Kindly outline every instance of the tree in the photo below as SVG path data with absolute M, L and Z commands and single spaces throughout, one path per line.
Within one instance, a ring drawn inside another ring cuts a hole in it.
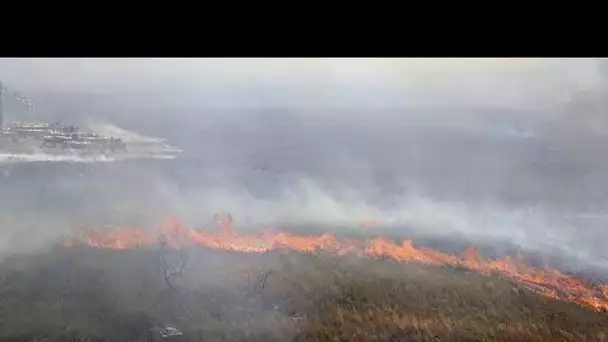
M 188 253 L 184 250 L 179 248 L 173 251 L 168 248 L 166 239 L 161 239 L 160 243 L 161 247 L 159 253 L 159 257 L 160 267 L 163 274 L 164 280 L 170 290 L 174 292 L 178 291 L 172 280 L 173 278 L 181 275 L 188 261 Z

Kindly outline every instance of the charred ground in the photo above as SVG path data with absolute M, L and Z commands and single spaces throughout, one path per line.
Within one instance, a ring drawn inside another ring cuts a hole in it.
M 182 330 L 186 341 L 428 341 L 443 341 L 550 341 L 607 340 L 608 315 L 591 311 L 578 305 L 544 298 L 508 280 L 454 269 L 395 263 L 389 260 L 370 260 L 352 256 L 340 257 L 321 254 L 305 254 L 287 251 L 253 254 L 219 251 L 198 247 L 180 251 L 161 251 L 157 246 L 126 250 L 104 250 L 87 247 L 56 248 L 40 254 L 5 258 L 0 265 L 0 341 L 145 341 L 150 327 L 172 323 Z M 167 281 L 163 272 L 184 260 L 186 264 L 179 274 Z

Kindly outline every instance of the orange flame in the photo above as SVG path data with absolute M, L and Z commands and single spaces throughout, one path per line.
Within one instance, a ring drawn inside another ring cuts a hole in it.
M 218 228 L 217 232 L 204 232 L 187 227 L 181 221 L 172 218 L 166 219 L 156 236 L 166 242 L 169 247 L 176 248 L 191 246 L 204 246 L 215 249 L 254 253 L 261 253 L 282 248 L 303 252 L 315 252 L 321 250 L 339 255 L 356 254 L 372 258 L 388 257 L 400 262 L 414 261 L 437 266 L 454 266 L 488 274 L 499 274 L 510 278 L 547 297 L 579 303 L 600 311 L 608 311 L 608 285 L 593 287 L 580 280 L 562 273 L 556 269 L 531 267 L 525 264 L 521 256 L 507 257 L 497 260 L 486 260 L 473 248 L 467 249 L 462 256 L 454 255 L 423 247 L 415 247 L 410 240 L 405 240 L 399 245 L 388 239 L 380 237 L 361 240 L 339 239 L 328 233 L 318 236 L 302 236 L 286 232 L 250 234 L 238 234 L 232 227 L 232 218 L 228 213 L 214 216 Z M 87 231 L 86 237 L 81 240 L 71 238 L 64 240 L 63 245 L 69 247 L 80 243 L 100 248 L 117 249 L 125 249 L 152 245 L 159 241 L 149 231 L 135 228 L 121 228 L 108 231 L 102 235 L 93 231 Z

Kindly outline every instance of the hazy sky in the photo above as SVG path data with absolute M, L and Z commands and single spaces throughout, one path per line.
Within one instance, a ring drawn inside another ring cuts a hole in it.
M 384 59 L 356 58 L 306 59 L 302 58 L 282 59 L 213 58 L 205 59 L 100 59 L 0 59 L 0 79 L 11 89 L 28 93 L 36 104 L 46 94 L 69 95 L 56 101 L 62 107 L 52 111 L 48 105 L 39 112 L 76 113 L 95 116 L 115 113 L 120 117 L 128 116 L 141 123 L 141 116 L 151 117 L 153 112 L 170 113 L 193 120 L 214 114 L 215 107 L 244 108 L 243 116 L 272 106 L 290 115 L 313 120 L 326 119 L 330 116 L 354 120 L 362 119 L 391 124 L 397 121 L 470 130 L 496 130 L 500 135 L 513 128 L 503 126 L 504 119 L 513 120 L 515 115 L 523 135 L 532 135 L 539 124 L 554 130 L 579 130 L 583 135 L 590 131 L 608 136 L 608 118 L 605 114 L 603 97 L 608 79 L 600 67 L 603 61 L 596 59 L 482 59 L 442 58 L 437 59 L 405 58 Z M 73 94 L 103 94 L 100 99 L 69 97 Z M 411 108 L 442 109 L 431 112 L 411 110 Z M 335 111 L 335 107 L 343 107 L 347 110 Z M 572 102 L 578 105 L 573 111 Z
M 98 92 L 116 94 L 127 92 L 148 92 L 162 89 L 177 93 L 203 96 L 206 101 L 244 101 L 264 103 L 357 103 L 448 106 L 453 105 L 468 105 L 523 107 L 538 106 L 565 100 L 568 87 L 593 87 L 598 83 L 596 61 L 591 59 L 568 60 L 562 59 L 321 59 L 175 59 L 0 59 L 0 77 L 7 85 L 27 91 L 41 90 L 77 92 Z

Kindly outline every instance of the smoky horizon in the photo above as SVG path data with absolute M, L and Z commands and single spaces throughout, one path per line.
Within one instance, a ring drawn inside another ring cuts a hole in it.
M 360 229 L 361 222 L 378 221 L 394 229 L 432 237 L 466 236 L 473 241 L 504 240 L 530 250 L 549 251 L 592 267 L 608 267 L 608 256 L 604 251 L 608 201 L 607 166 L 603 159 L 608 146 L 606 113 L 608 76 L 605 59 L 293 59 L 0 59 L 0 79 L 6 90 L 3 102 L 4 123 L 37 121 L 68 122 L 128 139 L 147 137 L 162 139 L 184 151 L 174 160 L 95 162 L 87 159 L 32 159 L 28 162 L 5 161 L 0 164 L 0 221 L 2 225 L 0 249 L 42 245 L 79 224 L 152 226 L 165 215 L 176 214 L 193 226 L 207 225 L 216 211 L 229 211 L 244 230 L 268 225 L 325 227 L 329 230 Z

